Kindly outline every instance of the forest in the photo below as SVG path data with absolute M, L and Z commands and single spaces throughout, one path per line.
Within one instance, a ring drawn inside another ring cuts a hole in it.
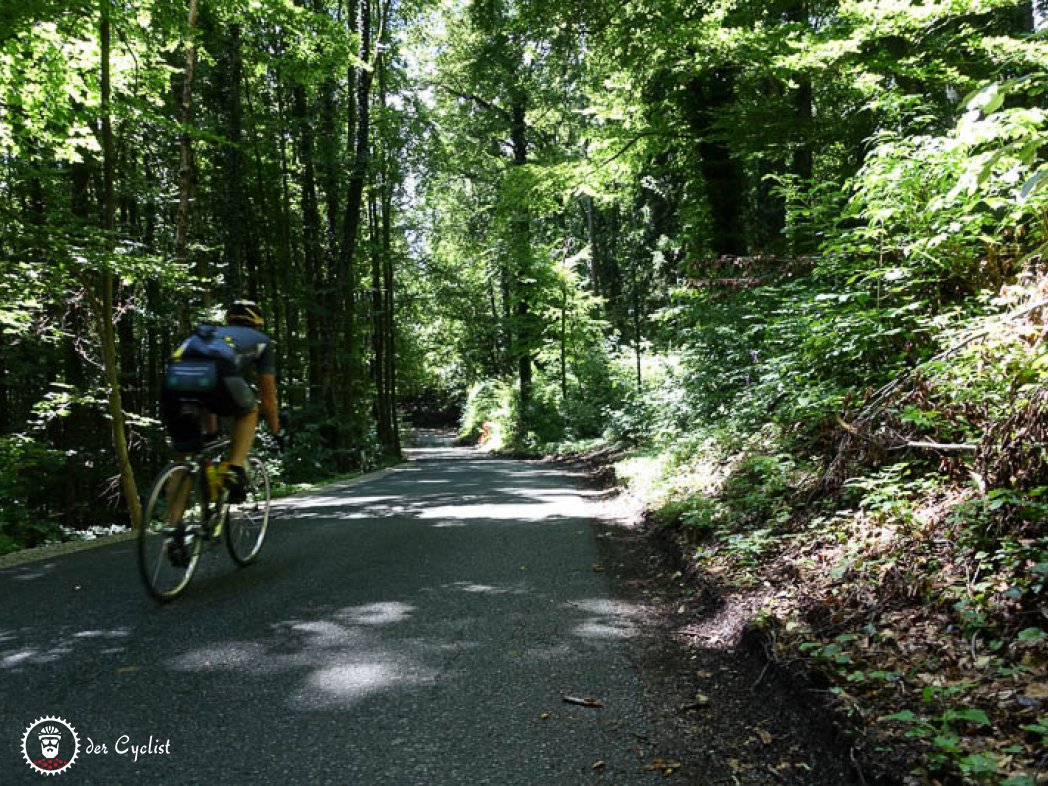
M 287 483 L 310 483 L 395 462 L 410 428 L 451 425 L 467 443 L 514 456 L 583 455 L 608 463 L 712 586 L 748 600 L 772 658 L 816 672 L 861 755 L 914 782 L 1041 784 L 1048 766 L 1048 343 L 1048 1 L 973 0 L 1 0 L 0 22 L 0 553 L 136 523 L 143 487 L 170 453 L 156 412 L 161 378 L 170 353 L 194 324 L 221 318 L 223 304 L 240 297 L 260 302 L 277 347 L 280 400 L 291 409 L 296 440 L 280 461 Z

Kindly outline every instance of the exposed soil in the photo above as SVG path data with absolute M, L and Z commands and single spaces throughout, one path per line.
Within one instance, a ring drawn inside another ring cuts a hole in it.
M 633 643 L 635 664 L 645 684 L 658 745 L 648 758 L 670 781 L 698 784 L 795 784 L 804 786 L 901 783 L 872 767 L 845 732 L 847 721 L 834 713 L 825 688 L 812 682 L 805 673 L 788 669 L 767 657 L 764 634 L 747 627 L 754 611 L 753 600 L 721 591 L 707 576 L 688 574 L 687 562 L 673 538 L 660 529 L 646 527 L 635 504 L 615 490 L 606 490 L 607 517 L 598 534 L 604 568 L 620 598 L 642 606 L 648 612 Z M 592 482 L 606 487 L 607 479 L 598 472 Z

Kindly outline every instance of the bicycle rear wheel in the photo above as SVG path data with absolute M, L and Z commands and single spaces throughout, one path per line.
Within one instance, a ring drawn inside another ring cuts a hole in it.
M 153 597 L 160 601 L 169 601 L 184 591 L 197 567 L 203 541 L 200 535 L 204 512 L 201 483 L 191 463 L 173 463 L 162 470 L 153 483 L 143 514 L 143 520 L 138 539 L 138 550 L 140 574 L 147 589 Z
M 226 525 L 226 545 L 233 560 L 242 566 L 249 564 L 255 560 L 260 552 L 268 530 L 270 507 L 270 486 L 267 472 L 264 464 L 258 457 L 250 456 L 248 460 L 248 484 L 245 503 L 229 504 Z

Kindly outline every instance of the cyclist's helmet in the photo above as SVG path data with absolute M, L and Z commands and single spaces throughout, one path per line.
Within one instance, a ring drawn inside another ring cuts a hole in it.
M 246 300 L 237 300 L 230 304 L 226 311 L 226 321 L 230 324 L 239 324 L 258 329 L 263 325 L 264 321 L 261 308 L 256 303 Z

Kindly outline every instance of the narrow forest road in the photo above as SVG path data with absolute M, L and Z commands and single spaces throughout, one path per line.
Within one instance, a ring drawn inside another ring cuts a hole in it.
M 132 541 L 0 570 L 0 784 L 41 782 L 21 757 L 21 735 L 38 717 L 57 716 L 73 726 L 81 738 L 79 756 L 62 777 L 69 782 L 420 784 L 637 784 L 662 782 L 662 775 L 644 768 L 661 756 L 631 641 L 642 621 L 639 605 L 615 599 L 599 555 L 592 518 L 596 501 L 569 474 L 541 463 L 493 460 L 463 449 L 415 450 L 414 460 L 376 477 L 277 502 L 270 539 L 258 564 L 238 570 L 221 549 L 207 554 L 186 596 L 164 607 L 151 602 L 138 582 Z M 563 696 L 599 698 L 602 709 L 565 703 Z M 701 773 L 684 767 L 677 782 L 706 782 Z

